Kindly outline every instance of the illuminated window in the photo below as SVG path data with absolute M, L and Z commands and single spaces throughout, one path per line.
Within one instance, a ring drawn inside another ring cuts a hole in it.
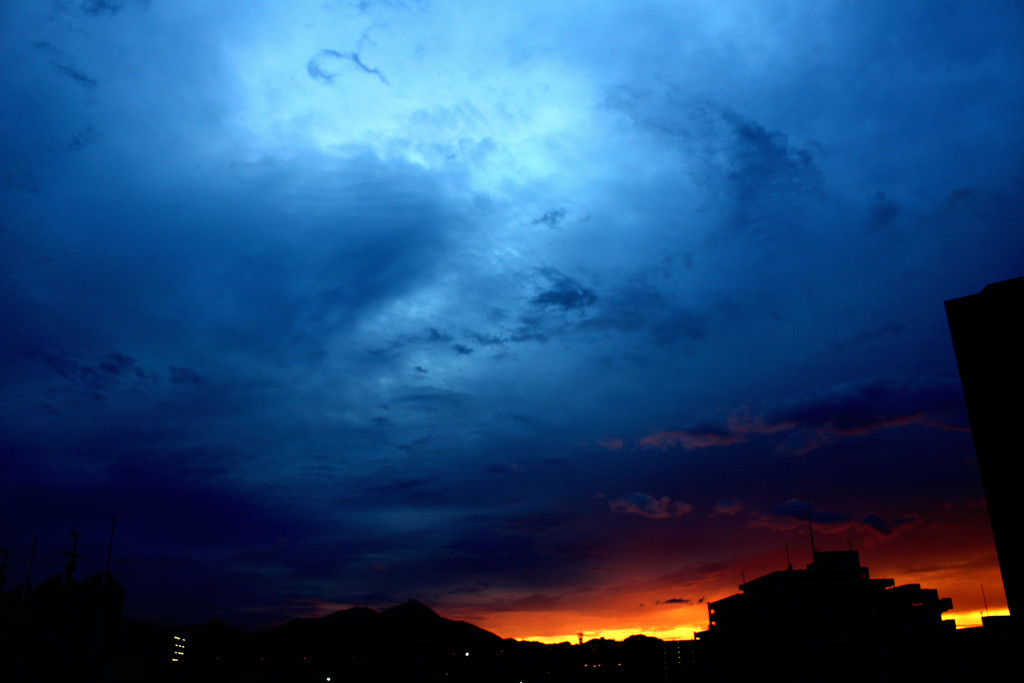
M 172 634 L 170 646 L 171 644 L 170 662 L 181 663 L 185 660 L 186 637 Z

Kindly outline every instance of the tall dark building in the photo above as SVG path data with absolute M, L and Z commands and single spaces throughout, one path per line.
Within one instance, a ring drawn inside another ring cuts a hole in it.
M 1024 516 L 1017 501 L 1021 479 L 1016 463 L 1024 453 L 1020 432 L 1024 407 L 1024 277 L 987 285 L 981 293 L 947 301 L 945 307 L 952 337 L 1000 565 L 1006 598 L 1011 615 L 1016 614 L 1020 592 L 1020 537 Z
M 814 552 L 814 561 L 803 570 L 776 571 L 740 585 L 741 593 L 709 604 L 709 630 L 698 634 L 698 670 L 710 681 L 941 681 L 948 664 L 948 649 L 955 624 L 941 619 L 941 613 L 952 608 L 951 601 L 915 584 L 894 587 L 894 579 L 871 579 L 867 568 L 861 567 L 857 551 Z

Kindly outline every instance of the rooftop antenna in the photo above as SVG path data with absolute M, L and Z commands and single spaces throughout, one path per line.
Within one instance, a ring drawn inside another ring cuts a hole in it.
M 97 602 L 96 617 L 96 624 L 93 633 L 93 643 L 98 649 L 102 649 L 102 645 L 105 635 L 105 626 L 103 617 L 105 602 L 105 587 L 109 573 L 110 562 L 112 551 L 114 529 L 116 518 L 116 512 L 112 517 L 112 521 L 105 569 L 101 578 L 100 593 L 100 598 Z
M 811 512 L 809 507 L 807 513 L 807 518 L 809 530 L 810 540 L 812 552 L 812 558 L 816 559 L 816 551 L 813 534 L 813 527 L 811 517 Z
M 73 531 L 70 533 L 73 538 L 73 546 L 71 551 L 57 551 L 61 554 L 67 555 L 70 559 L 65 566 L 65 572 L 64 583 L 68 583 L 71 578 L 73 573 L 77 567 L 76 559 L 81 559 L 83 556 L 77 552 L 77 540 L 83 536 Z
M 116 521 L 116 511 L 112 516 L 112 521 L 109 541 L 108 546 L 108 550 L 105 569 L 101 583 L 101 590 L 104 588 L 109 574 L 110 563 L 111 557 L 115 523 Z
M 0 590 L 7 577 L 5 572 L 12 568 L 7 565 L 7 556 L 11 553 L 8 550 L 0 548 L 0 565 Z
M 33 564 L 37 541 L 37 535 L 35 535 L 33 539 L 28 566 L 27 576 L 23 585 L 22 598 L 25 598 L 30 584 Z
M 789 547 L 787 542 L 786 547 L 786 556 L 788 572 L 793 570 L 793 566 L 791 562 L 790 555 Z
M 983 598 L 983 601 L 985 609 L 985 615 L 986 613 L 987 615 L 988 611 L 987 599 L 985 595 L 984 588 L 983 584 L 979 584 L 981 585 L 981 590 Z
M 848 536 L 848 547 L 851 552 L 853 551 L 852 541 L 852 537 L 850 536 Z

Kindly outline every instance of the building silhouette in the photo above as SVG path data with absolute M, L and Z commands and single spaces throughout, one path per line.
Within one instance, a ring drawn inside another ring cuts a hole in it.
M 1020 478 L 1015 464 L 1023 452 L 1019 434 L 1020 417 L 1024 409 L 1024 334 L 1020 323 L 1024 309 L 1024 277 L 987 285 L 981 293 L 947 301 L 945 307 L 954 347 L 999 561 L 1008 608 L 1012 617 L 1020 606 L 1020 532 L 1024 517 L 1017 500 Z
M 705 680 L 728 681 L 941 681 L 948 670 L 948 650 L 955 624 L 941 619 L 942 613 L 952 608 L 952 601 L 916 584 L 895 586 L 893 579 L 871 579 L 868 568 L 861 566 L 857 551 L 814 551 L 813 561 L 805 570 L 785 569 L 742 583 L 740 593 L 709 604 L 709 630 L 696 634 L 699 642 L 697 669 Z
M 60 675 L 89 680 L 101 671 L 117 649 L 125 591 L 107 569 L 80 583 L 76 578 L 77 560 L 83 558 L 77 551 L 78 534 L 72 534 L 74 541 L 72 549 L 61 553 L 69 557 L 64 569 L 33 586 L 29 578 L 8 593 L 0 592 L 0 679 L 13 681 L 51 679 Z

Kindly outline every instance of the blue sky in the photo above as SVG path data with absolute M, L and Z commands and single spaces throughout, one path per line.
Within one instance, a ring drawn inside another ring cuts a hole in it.
M 784 545 L 806 546 L 801 521 L 809 508 L 832 544 L 855 543 L 875 573 L 936 585 L 966 611 L 977 611 L 974 585 L 999 579 L 942 302 L 1022 274 L 1024 11 L 1013 2 L 226 2 L 88 0 L 5 4 L 0 11 L 0 310 L 6 331 L 0 338 L 0 542 L 23 573 L 32 537 L 39 534 L 41 572 L 56 571 L 71 528 L 84 534 L 82 573 L 101 570 L 110 515 L 119 514 L 113 568 L 128 589 L 128 614 L 176 622 L 221 617 L 248 628 L 355 604 L 384 607 L 411 597 L 505 635 L 555 637 L 579 630 L 665 632 L 706 618 L 701 602 L 734 592 L 739 577 L 779 568 Z

